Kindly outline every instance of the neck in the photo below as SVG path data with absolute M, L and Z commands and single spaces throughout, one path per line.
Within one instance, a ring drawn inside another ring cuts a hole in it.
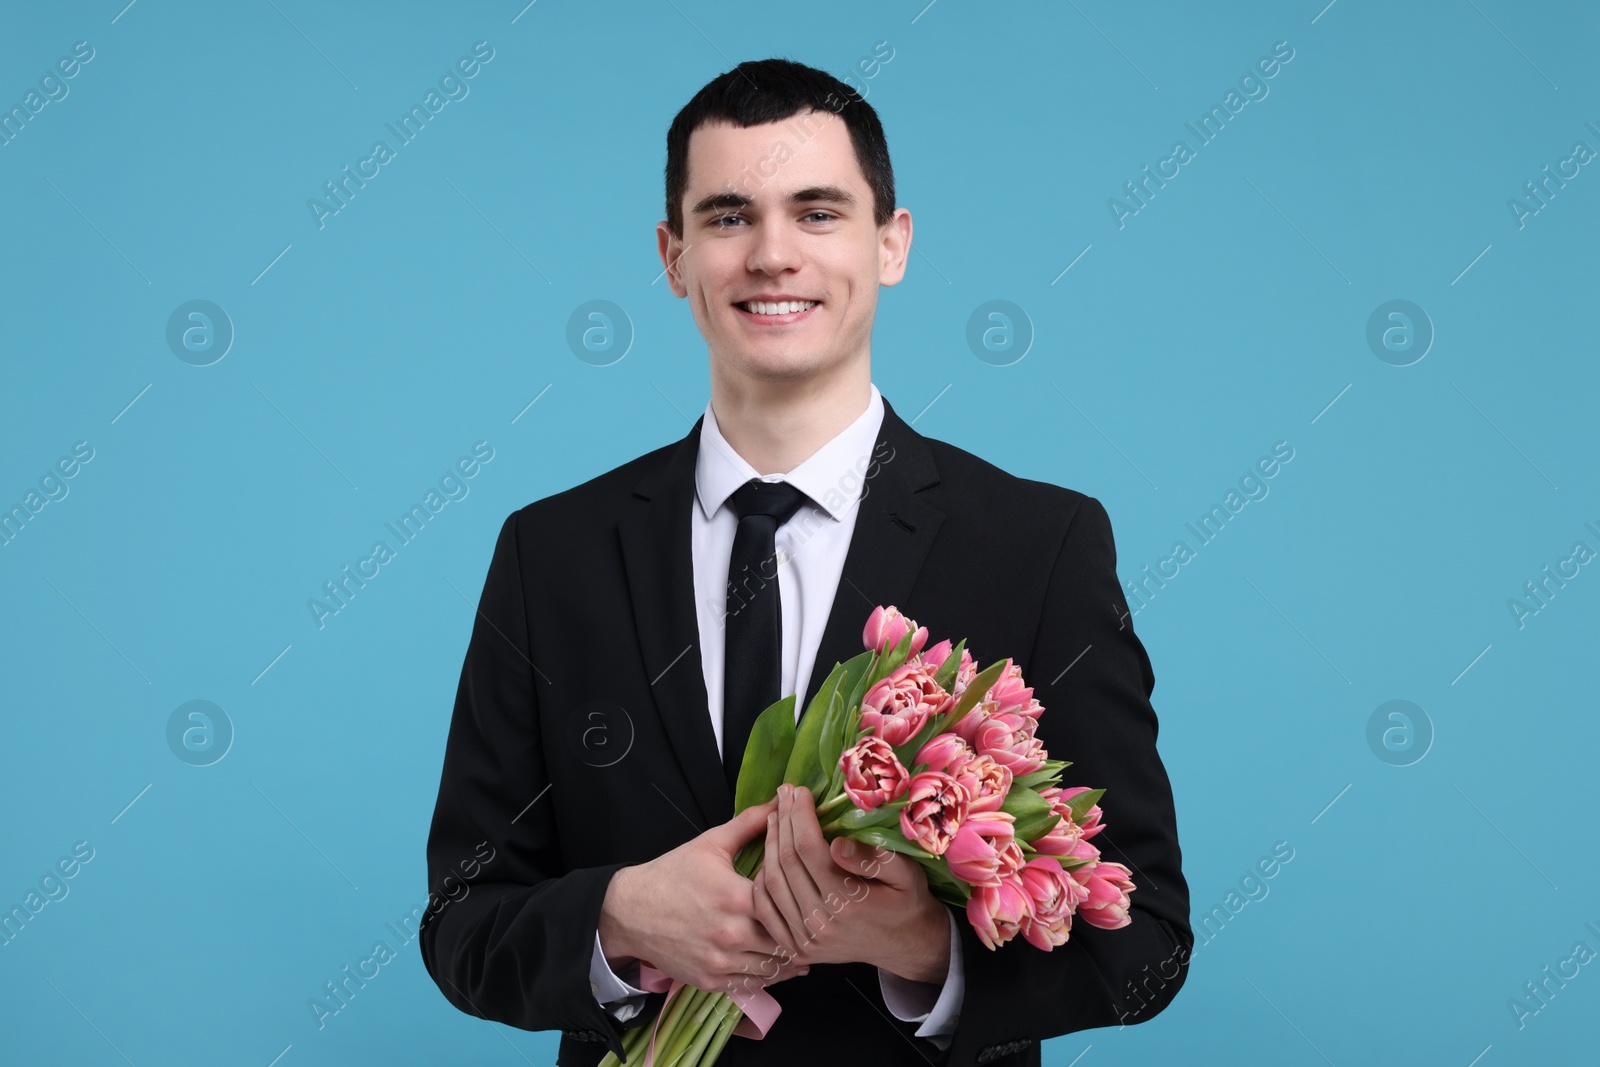
M 818 378 L 802 382 L 758 381 L 718 374 L 713 366 L 711 406 L 719 429 L 732 448 L 761 475 L 788 473 L 866 412 L 871 393 L 870 362 L 861 361 L 830 378 Z

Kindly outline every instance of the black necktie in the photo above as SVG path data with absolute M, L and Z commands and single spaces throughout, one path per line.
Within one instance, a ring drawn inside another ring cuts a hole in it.
M 722 746 L 724 769 L 731 796 L 735 792 L 744 753 L 756 717 L 780 698 L 782 656 L 780 599 L 775 556 L 775 530 L 791 518 L 808 498 L 801 490 L 785 482 L 750 480 L 731 495 L 728 501 L 739 520 L 731 552 L 725 616 L 725 649 Z

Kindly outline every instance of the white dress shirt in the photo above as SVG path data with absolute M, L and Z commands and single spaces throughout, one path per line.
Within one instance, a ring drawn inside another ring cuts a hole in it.
M 711 720 L 720 753 L 723 733 L 724 634 L 728 573 L 738 519 L 726 500 L 748 480 L 785 481 L 806 493 L 809 499 L 774 535 L 781 611 L 782 663 L 780 693 L 804 694 L 838 586 L 855 523 L 858 503 L 884 413 L 881 395 L 874 383 L 864 412 L 799 466 L 784 474 L 760 475 L 732 448 L 720 431 L 710 403 L 705 409 L 695 470 L 696 504 L 690 511 L 693 577 L 703 673 Z M 946 1049 L 965 993 L 960 935 L 952 912 L 950 924 L 950 965 L 943 986 L 910 981 L 879 967 L 880 986 L 886 1004 L 898 1019 L 922 1024 L 915 1033 Z M 641 1010 L 645 991 L 619 978 L 606 963 L 597 931 L 590 969 L 591 991 L 619 1022 L 626 1022 Z M 860 602 L 862 626 L 872 605 L 856 597 L 846 603 Z M 623 970 L 637 979 L 637 961 L 630 960 Z M 804 710 L 797 700 L 796 717 Z

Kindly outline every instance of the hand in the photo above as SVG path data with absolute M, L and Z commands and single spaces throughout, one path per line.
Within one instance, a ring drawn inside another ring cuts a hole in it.
M 947 909 L 932 895 L 921 867 L 908 856 L 839 837 L 830 843 L 823 837 L 809 789 L 781 785 L 776 810 L 768 821 L 765 861 L 754 880 L 756 917 L 782 949 L 800 963 L 868 962 L 912 981 L 942 983 L 949 967 L 949 922 Z M 846 856 L 845 848 L 854 845 L 856 853 Z
M 602 951 L 609 961 L 632 957 L 644 960 L 668 976 L 707 991 L 760 988 L 807 971 L 807 965 L 785 954 L 755 917 L 753 882 L 733 870 L 733 861 L 741 847 L 763 829 L 768 814 L 777 810 L 777 799 L 748 809 L 652 861 L 619 869 L 608 884 L 598 928 Z

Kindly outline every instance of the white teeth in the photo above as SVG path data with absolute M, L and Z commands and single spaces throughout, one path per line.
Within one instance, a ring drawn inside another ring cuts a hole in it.
M 780 315 L 803 311 L 815 306 L 817 302 L 811 301 L 800 301 L 766 302 L 748 301 L 741 305 L 745 309 L 753 313 L 765 315 Z

